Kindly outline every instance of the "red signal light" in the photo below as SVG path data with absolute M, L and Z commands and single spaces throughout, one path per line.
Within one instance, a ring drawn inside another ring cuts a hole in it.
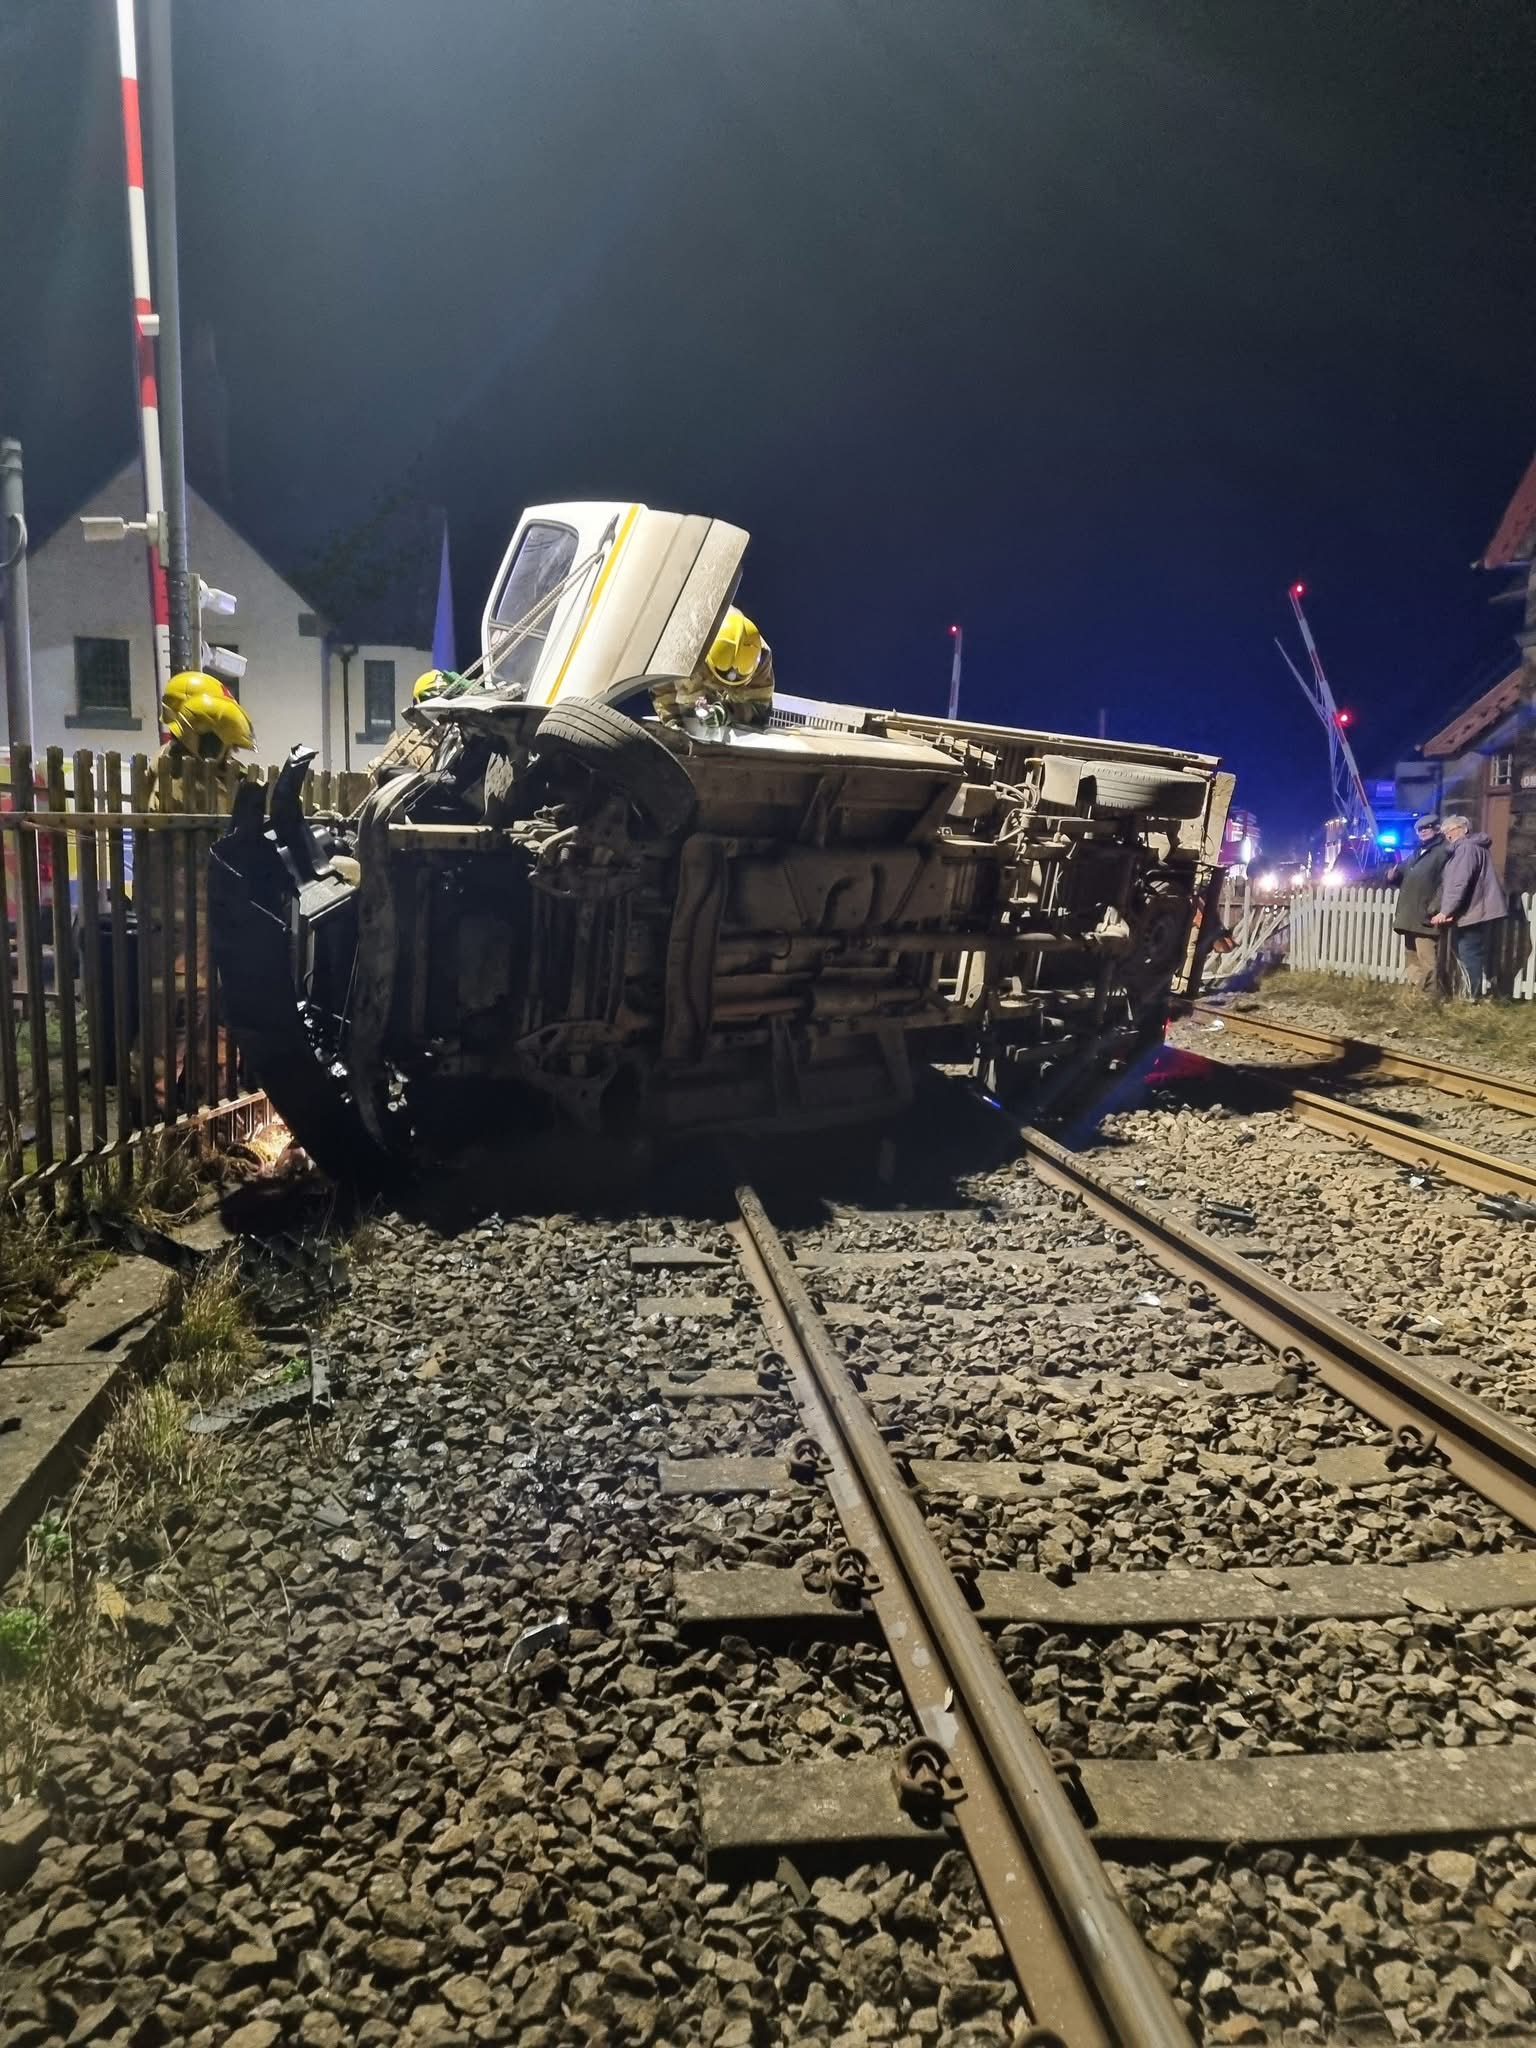
M 1299 599 L 1304 595 L 1305 587 L 1300 581 L 1291 586 L 1290 594 L 1294 598 Z
M 1352 722 L 1352 713 L 1346 709 L 1339 709 L 1336 713 L 1336 721 L 1341 728 L 1349 726 Z
M 949 629 L 950 637 L 957 637 L 960 630 L 958 624 L 952 624 Z

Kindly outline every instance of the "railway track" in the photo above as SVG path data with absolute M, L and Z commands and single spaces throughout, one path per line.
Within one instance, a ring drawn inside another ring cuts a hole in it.
M 345 2041 L 473 2038 L 677 2048 L 981 2048 L 981 2043 L 1514 2042 L 1536 2015 L 1536 1557 L 1529 1533 L 1532 1441 L 1425 1355 L 1409 1359 L 1265 1277 L 1254 1246 L 1172 1231 L 1087 1161 L 950 1098 L 896 1137 L 896 1183 L 881 1188 L 840 1162 L 753 1162 L 761 1193 L 607 1182 L 592 1207 L 523 1169 L 523 1207 L 381 1226 L 389 1240 L 324 1333 L 338 1395 L 333 1424 L 272 1421 L 230 1496 L 178 1504 L 175 1544 L 156 1555 L 133 1683 L 111 1715 L 49 1746 L 57 1836 L 35 1877 L 0 1905 L 0 2002 L 37 2048 L 112 2005 L 130 2039 Z M 75 1555 L 139 1597 L 117 1500 L 84 1495 L 74 1525 Z
M 849 1271 L 879 1274 L 887 1304 L 864 1321 L 902 1311 L 900 1277 L 979 1265 L 982 1274 L 1041 1271 L 1041 1257 L 1021 1247 L 975 1252 L 909 1243 L 879 1252 L 809 1250 L 794 1257 L 749 1189 L 734 1234 L 765 1325 L 787 1366 L 804 1433 L 776 1472 L 717 1459 L 668 1473 L 663 1490 L 719 1493 L 784 1484 L 828 1489 L 847 1542 L 818 1586 L 786 1567 L 678 1573 L 678 1618 L 689 1630 L 843 1630 L 859 1619 L 878 1625 L 920 1730 L 917 1749 L 887 1758 L 725 1771 L 699 1788 L 711 1856 L 822 1852 L 842 1841 L 900 1851 L 948 1816 L 969 1849 L 1040 2042 L 1189 2040 L 1108 1886 L 1094 1847 L 1394 1838 L 1424 1842 L 1536 1824 L 1535 1747 L 1152 1764 L 1048 1756 L 1032 1733 L 1020 1671 L 988 1653 L 981 1632 L 1048 1631 L 1071 1640 L 1125 1630 L 1395 1622 L 1415 1613 L 1462 1614 L 1536 1608 L 1536 1555 L 1512 1530 L 1491 1559 L 1155 1571 L 953 1568 L 957 1520 L 978 1521 L 977 1502 L 1029 1499 L 1062 1481 L 1012 1459 L 966 1461 L 901 1452 L 914 1401 L 940 1383 L 859 1366 L 859 1307 L 818 1309 L 808 1289 Z M 1169 1221 L 1038 1132 L 1022 1138 L 1032 1172 L 1076 1213 L 1103 1222 L 1112 1261 L 1144 1253 L 1191 1288 L 1191 1301 L 1231 1316 L 1281 1360 L 1271 1388 L 1308 1374 L 1392 1432 L 1381 1446 L 1355 1452 L 1354 1486 L 1424 1490 L 1465 1484 L 1528 1530 L 1536 1528 L 1536 1435 L 1265 1274 L 1221 1242 Z M 710 1375 L 670 1390 L 680 1399 L 743 1397 L 749 1389 Z
M 1488 1073 L 1358 1039 L 1326 1033 L 1204 1001 L 1187 1004 L 1188 1014 L 1208 1020 L 1219 1020 L 1226 1029 L 1303 1055 L 1333 1059 L 1350 1073 L 1408 1081 L 1445 1093 L 1480 1101 L 1527 1116 L 1536 1116 L 1536 1083 Z

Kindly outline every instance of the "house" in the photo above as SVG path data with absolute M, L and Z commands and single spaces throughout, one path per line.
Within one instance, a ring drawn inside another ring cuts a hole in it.
M 1508 886 L 1521 892 L 1536 891 L 1536 461 L 1533 457 L 1479 563 L 1485 570 L 1514 572 L 1514 588 L 1505 594 L 1519 604 L 1523 623 L 1514 636 L 1521 651 L 1520 667 L 1489 695 L 1505 690 L 1482 748 L 1503 780 L 1493 784 L 1488 794 L 1499 802 L 1502 814 L 1504 872 Z
M 1480 694 L 1419 747 L 1420 761 L 1400 764 L 1397 780 L 1399 801 L 1406 812 L 1432 810 L 1469 817 L 1475 829 L 1490 833 L 1495 860 L 1504 870 L 1510 858 L 1510 828 L 1515 769 L 1515 740 L 1521 717 L 1522 670 L 1516 667 Z
M 328 617 L 194 488 L 187 488 L 189 562 L 195 576 L 236 598 L 234 615 L 204 617 L 204 638 L 235 650 L 246 662 L 243 676 L 228 686 L 241 698 L 256 728 L 258 760 L 277 763 L 295 743 L 315 748 L 321 770 L 366 767 L 388 737 L 419 673 L 430 665 L 442 538 L 440 515 L 430 536 L 423 515 L 414 548 L 393 558 L 394 576 L 347 605 L 345 618 Z M 35 747 L 154 752 L 160 739 L 147 573 L 142 539 L 108 544 L 86 542 L 80 521 L 85 516 L 143 516 L 138 464 L 130 462 L 29 555 L 29 576 Z

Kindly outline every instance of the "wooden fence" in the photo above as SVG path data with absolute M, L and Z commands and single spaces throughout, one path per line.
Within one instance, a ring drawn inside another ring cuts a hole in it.
M 30 749 L 17 747 L 0 783 L 0 1199 L 33 1196 L 49 1209 L 91 1169 L 127 1187 L 158 1141 L 243 1135 L 267 1105 L 242 1079 L 236 1049 L 223 1029 L 208 931 L 205 863 L 242 779 L 272 780 L 277 772 L 186 761 L 175 778 L 166 759 L 47 749 L 40 772 Z M 362 799 L 369 777 L 313 775 L 306 786 L 306 809 L 351 811 Z
M 1397 893 L 1391 889 L 1360 886 L 1297 891 L 1289 898 L 1289 938 L 1285 958 L 1291 968 L 1380 981 L 1404 982 L 1407 978 L 1402 940 L 1391 928 Z M 1502 928 L 1498 962 L 1491 963 L 1495 987 L 1519 1000 L 1536 1000 L 1536 952 L 1531 941 L 1536 912 L 1536 892 L 1511 897 L 1511 914 Z

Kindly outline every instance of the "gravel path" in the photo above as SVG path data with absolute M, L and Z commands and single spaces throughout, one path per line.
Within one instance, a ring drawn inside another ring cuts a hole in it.
M 175 1551 L 145 1566 L 87 1495 L 78 1548 L 141 1603 L 117 1692 L 99 1699 L 91 1726 L 57 1731 L 44 1792 L 57 1828 L 33 1877 L 0 1905 L 0 1999 L 6 2048 L 89 2041 L 226 2048 L 434 2041 L 926 2048 L 1008 2040 L 1019 2007 L 967 1863 L 951 1854 L 930 1870 L 780 1871 L 729 1884 L 703 1868 L 694 1815 L 700 1769 L 885 1748 L 911 1732 L 884 1654 L 871 1643 L 687 1642 L 671 1620 L 674 1567 L 817 1562 L 842 1539 L 818 1488 L 723 1500 L 660 1497 L 660 1456 L 781 1452 L 800 1430 L 787 1394 L 735 1402 L 662 1400 L 649 1376 L 765 1362 L 756 1316 L 639 1316 L 641 1294 L 747 1293 L 739 1271 L 636 1273 L 628 1255 L 638 1241 L 729 1251 L 718 1216 L 696 1206 L 681 1215 L 496 1217 L 450 1236 L 398 1221 L 323 1335 L 342 1391 L 333 1423 L 275 1422 L 241 1452 L 223 1502 L 178 1518 Z M 1015 1458 L 1051 1492 L 1011 1503 L 929 1494 L 932 1525 L 956 1558 L 1061 1571 L 1462 1557 L 1526 1542 L 1509 1522 L 1429 1469 L 1359 1485 L 1328 1479 L 1318 1454 L 1382 1443 L 1382 1433 L 1316 1385 L 1281 1374 L 1251 1338 L 1013 1164 L 948 1183 L 935 1155 L 915 1213 L 850 1204 L 791 1234 L 797 1252 L 947 1247 L 983 1262 L 813 1274 L 854 1363 L 922 1377 L 883 1409 L 913 1456 Z M 1494 2034 L 1536 1995 L 1536 1838 L 1417 1858 L 1255 1856 L 1115 1868 L 1202 2040 L 1336 2039 L 1342 2021 L 1403 2041 Z M 1121 1633 L 1094 1641 L 1011 1629 L 999 1648 L 1041 1734 L 1089 1756 L 1532 1740 L 1533 1616 L 1462 1622 L 1416 1614 L 1413 1623 Z M 1021 1271 L 984 1256 L 1012 1246 L 1044 1257 Z
M 31 1880 L 0 1904 L 0 1999 L 6 2048 L 57 2042 L 194 2043 L 200 2048 L 478 2040 L 541 2048 L 572 2042 L 904 2044 L 902 2048 L 1003 2041 L 1018 2003 L 966 1862 L 952 1854 L 927 1874 L 885 1868 L 730 1885 L 708 1881 L 695 1832 L 694 1773 L 714 1757 L 746 1762 L 866 1749 L 907 1734 L 883 1657 L 869 1645 L 816 1645 L 770 1654 L 736 1639 L 692 1650 L 670 1623 L 670 1565 L 795 1555 L 831 1530 L 808 1496 L 753 1504 L 661 1501 L 654 1482 L 658 1454 L 776 1448 L 796 1432 L 790 1403 L 665 1405 L 647 1392 L 647 1369 L 687 1362 L 756 1363 L 764 1344 L 752 1319 L 702 1328 L 637 1317 L 628 1249 L 648 1229 L 562 1217 L 485 1225 L 453 1241 L 401 1224 L 325 1337 L 344 1392 L 334 1425 L 274 1424 L 242 1454 L 240 1483 L 133 1590 L 163 1621 L 88 1728 L 59 1732 L 44 1789 L 58 1828 Z M 79 1551 L 126 1584 L 131 1561 L 86 1500 Z

